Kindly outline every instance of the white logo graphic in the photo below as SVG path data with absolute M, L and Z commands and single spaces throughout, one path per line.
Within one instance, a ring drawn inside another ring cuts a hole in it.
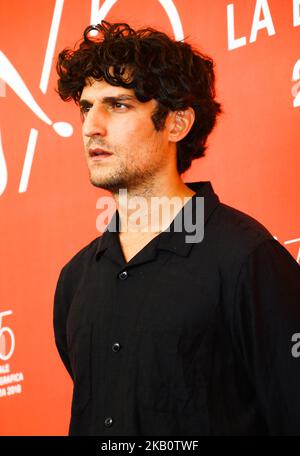
M 37 117 L 55 130 L 57 134 L 63 137 L 67 137 L 71 136 L 73 132 L 73 128 L 69 123 L 63 122 L 53 122 L 42 109 L 35 100 L 27 86 L 18 72 L 2 51 L 0 51 L 0 96 L 6 96 L 5 84 L 7 84 L 16 94 L 31 110 Z M 39 86 L 42 93 L 46 94 L 55 47 L 64 0 L 56 0 L 55 6 L 42 72 Z M 20 193 L 25 192 L 27 189 L 33 160 L 34 152 L 38 136 L 38 131 L 32 128 L 29 134 L 29 138 L 19 188 Z M 0 195 L 3 193 L 7 185 L 8 175 L 1 137 L 1 130 L 0 133 Z
M 19 74 L 5 55 L 1 50 L 0 53 L 0 78 L 8 85 L 12 88 L 12 89 L 37 116 L 38 117 L 47 124 L 52 126 L 57 133 L 61 136 L 65 136 L 66 137 L 71 135 L 73 130 L 71 125 L 65 122 L 59 122 L 53 123 L 40 107 L 35 100 L 24 82 Z
M 300 238 L 298 238 L 294 239 L 288 240 L 284 242 L 285 245 L 290 244 L 297 243 L 299 242 L 300 244 Z M 300 247 L 299 245 L 298 255 L 297 253 L 296 261 L 299 263 L 300 263 Z
M 170 21 L 176 40 L 181 41 L 184 39 L 182 23 L 177 9 L 173 1 L 174 0 L 158 0 L 161 5 L 164 9 Z M 117 2 L 119 0 L 105 0 L 100 8 L 100 0 L 91 0 L 91 24 L 97 24 L 101 22 L 107 15 L 111 9 Z
M 0 360 L 5 361 L 6 361 L 11 358 L 15 348 L 15 338 L 12 330 L 8 327 L 2 327 L 2 318 L 6 316 L 10 315 L 13 313 L 11 310 L 7 311 L 0 312 Z
M 295 107 L 300 107 L 300 63 L 300 59 L 299 59 L 294 66 L 293 71 L 292 77 L 292 81 L 295 81 L 295 85 L 294 83 L 292 87 L 293 105 Z

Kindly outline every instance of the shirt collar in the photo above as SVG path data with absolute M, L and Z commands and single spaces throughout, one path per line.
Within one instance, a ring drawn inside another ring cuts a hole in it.
M 183 229 L 182 232 L 174 231 L 176 220 L 179 215 L 178 213 L 177 215 L 171 223 L 168 230 L 161 232 L 158 236 L 158 241 L 156 245 L 156 249 L 168 250 L 180 255 L 187 256 L 194 243 L 192 242 L 186 243 L 186 235 L 191 235 Z M 196 192 L 187 204 L 191 204 L 193 209 L 193 215 L 197 195 L 204 198 L 204 226 L 212 213 L 219 204 L 220 202 L 218 197 L 214 191 L 211 182 L 206 181 L 185 183 L 189 188 Z M 96 251 L 96 259 L 98 258 L 99 254 L 117 242 L 119 221 L 119 214 L 117 209 L 112 217 L 103 234 L 98 239 Z

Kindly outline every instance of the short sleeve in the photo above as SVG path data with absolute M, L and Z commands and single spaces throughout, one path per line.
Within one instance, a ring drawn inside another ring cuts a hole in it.
M 241 266 L 235 294 L 234 309 L 234 321 L 233 328 L 235 345 L 241 358 L 241 362 L 245 363 L 246 371 L 256 392 L 258 406 L 271 435 L 300 435 L 300 358 L 294 356 L 295 350 L 292 350 L 294 343 L 293 336 L 300 333 L 300 268 L 298 264 L 286 249 L 276 239 L 269 239 L 264 241 L 248 256 Z

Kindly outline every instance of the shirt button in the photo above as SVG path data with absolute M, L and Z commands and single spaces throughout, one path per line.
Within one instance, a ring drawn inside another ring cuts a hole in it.
M 123 271 L 119 274 L 119 278 L 123 280 L 127 278 L 128 276 L 128 275 L 127 271 Z
M 105 426 L 107 427 L 111 427 L 113 423 L 113 421 L 112 417 L 107 417 L 104 422 Z
M 114 352 L 118 352 L 119 351 L 121 347 L 120 343 L 117 342 L 113 343 L 112 348 L 112 349 Z

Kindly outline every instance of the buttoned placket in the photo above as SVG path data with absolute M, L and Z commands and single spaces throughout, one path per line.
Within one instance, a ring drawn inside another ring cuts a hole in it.
M 158 239 L 154 239 L 148 243 L 130 262 L 126 263 L 119 241 L 116 248 L 105 251 L 105 256 L 110 258 L 118 267 L 115 277 L 115 282 L 114 299 L 112 313 L 113 317 L 110 337 L 107 348 L 109 355 L 107 358 L 109 364 L 105 369 L 111 374 L 106 380 L 107 391 L 105 395 L 103 420 L 105 434 L 112 434 L 116 432 L 122 421 L 126 420 L 126 410 L 123 410 L 123 415 L 118 417 L 113 398 L 115 388 L 123 390 L 125 386 L 122 376 L 122 366 L 126 367 L 130 356 L 128 344 L 128 339 L 124 340 L 126 328 L 128 328 L 128 315 L 135 315 L 137 322 L 143 300 L 146 298 L 147 290 L 141 291 L 140 297 L 135 300 L 132 295 L 135 288 L 140 288 L 141 282 L 145 265 L 155 258 L 157 253 L 155 246 Z M 125 391 L 120 395 L 125 398 Z M 125 308 L 125 302 L 130 309 Z M 132 320 L 131 325 L 136 326 Z M 118 403 L 118 410 L 120 410 L 120 404 Z M 152 286 L 149 279 L 149 286 Z
M 107 371 L 111 374 L 107 379 L 107 386 L 110 391 L 110 394 L 106 394 L 105 401 L 104 428 L 106 434 L 114 433 L 114 428 L 120 424 L 121 417 L 117 413 L 114 407 L 113 398 L 113 390 L 120 387 L 120 371 L 124 356 L 126 355 L 126 345 L 123 341 L 120 327 L 121 323 L 120 313 L 121 299 L 124 287 L 126 281 L 130 280 L 130 276 L 127 269 L 123 267 L 117 273 L 115 279 L 115 289 L 112 313 L 113 317 L 112 323 L 111 334 L 108 343 L 107 349 L 109 353 L 107 360 L 108 362 Z

